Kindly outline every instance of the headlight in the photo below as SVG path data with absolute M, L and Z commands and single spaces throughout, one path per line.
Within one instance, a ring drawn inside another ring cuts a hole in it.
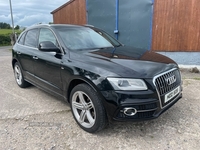
M 126 90 L 130 91 L 130 90 L 132 91 L 147 90 L 147 87 L 144 81 L 140 79 L 134 79 L 118 78 L 107 78 L 108 80 L 111 84 L 115 90 Z

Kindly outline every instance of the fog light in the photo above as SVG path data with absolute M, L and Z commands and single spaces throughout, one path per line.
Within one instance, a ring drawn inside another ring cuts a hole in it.
M 125 115 L 130 116 L 134 116 L 137 112 L 137 110 L 136 109 L 132 107 L 127 107 L 129 108 L 124 108 L 124 111 L 123 111 Z

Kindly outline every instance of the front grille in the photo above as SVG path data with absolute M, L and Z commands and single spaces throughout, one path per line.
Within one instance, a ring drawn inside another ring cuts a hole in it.
M 147 104 L 135 105 L 133 107 L 140 111 L 146 110 L 145 111 L 157 108 L 157 107 L 156 103 L 151 103 Z
M 181 81 L 180 72 L 178 70 L 174 70 L 170 72 L 168 72 L 160 76 L 155 79 L 155 83 L 160 95 L 162 96 L 163 95 L 169 92 L 174 89 L 179 85 L 180 85 Z M 167 82 L 167 78 L 168 79 L 171 77 L 174 76 L 176 77 L 176 81 L 173 83 L 169 85 Z
M 177 70 L 173 69 L 175 70 L 169 71 L 158 76 L 154 79 L 154 83 L 156 86 L 157 90 L 159 93 L 161 99 L 161 103 L 163 107 L 164 106 L 171 102 L 172 100 L 173 102 L 173 99 L 165 104 L 164 101 L 164 95 L 168 93 L 177 87 L 181 84 L 181 76 L 179 70 L 175 69 Z

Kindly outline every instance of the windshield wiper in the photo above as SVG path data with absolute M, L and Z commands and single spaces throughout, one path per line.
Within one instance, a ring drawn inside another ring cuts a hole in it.
M 115 46 L 111 46 L 107 47 L 99 47 L 87 48 L 74 49 L 71 50 L 89 50 L 100 49 L 113 48 Z

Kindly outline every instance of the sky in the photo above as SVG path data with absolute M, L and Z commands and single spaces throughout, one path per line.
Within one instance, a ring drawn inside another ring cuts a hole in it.
M 48 0 L 11 0 L 12 6 L 13 15 L 14 21 L 14 26 L 18 25 L 22 27 L 27 27 L 35 24 L 42 23 L 46 23 L 53 22 L 53 16 L 49 13 L 51 12 L 67 2 L 68 0 L 52 0 L 54 1 Z M 0 22 L 4 22 L 9 24 L 12 25 L 11 18 L 10 9 L 10 5 L 9 0 L 0 0 Z

